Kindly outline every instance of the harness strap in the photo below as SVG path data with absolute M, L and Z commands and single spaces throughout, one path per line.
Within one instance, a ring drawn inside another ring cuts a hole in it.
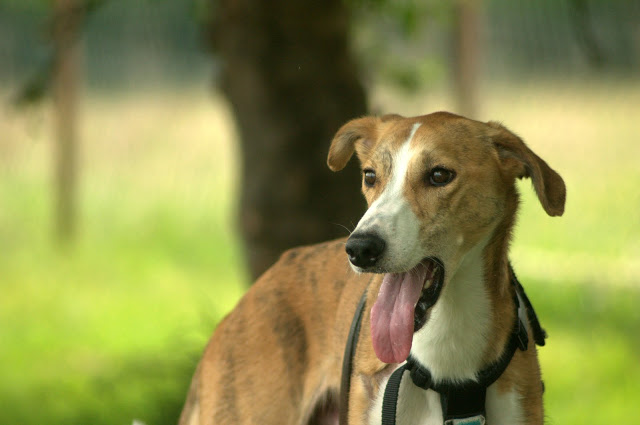
M 398 397 L 399 393 L 399 387 L 403 377 L 404 372 L 408 370 L 406 362 L 403 366 L 394 371 L 388 380 L 383 399 L 382 412 L 382 424 L 395 424 Z M 391 390 L 387 389 L 391 388 Z
M 365 289 L 361 297 L 353 318 L 348 336 L 343 359 L 340 392 L 339 415 L 339 425 L 348 425 L 348 410 L 351 377 L 353 366 L 353 360 L 357 346 L 357 342 L 361 326 L 363 312 L 367 296 L 367 289 Z
M 486 399 L 486 387 L 475 383 L 471 383 L 444 393 L 440 393 L 441 405 L 445 422 L 475 417 L 486 417 L 485 403 Z

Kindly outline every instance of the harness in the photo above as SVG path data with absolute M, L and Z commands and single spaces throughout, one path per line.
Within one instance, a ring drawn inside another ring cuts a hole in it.
M 429 369 L 410 356 L 405 363 L 394 371 L 388 381 L 384 393 L 382 409 L 382 425 L 395 425 L 399 390 L 405 372 L 409 372 L 409 376 L 414 385 L 425 390 L 430 389 L 440 394 L 444 425 L 484 425 L 486 416 L 485 402 L 487 388 L 503 374 L 517 350 L 526 351 L 528 347 L 528 329 L 527 324 L 531 326 L 534 342 L 540 346 L 544 346 L 546 335 L 540 324 L 536 314 L 523 288 L 509 263 L 510 281 L 515 289 L 514 302 L 517 315 L 509 339 L 501 356 L 495 361 L 477 373 L 477 379 L 459 382 L 447 381 L 434 382 Z M 340 424 L 347 424 L 348 402 L 353 359 L 357 344 L 367 292 L 365 289 L 358 305 L 350 329 L 343 361 L 340 400 Z

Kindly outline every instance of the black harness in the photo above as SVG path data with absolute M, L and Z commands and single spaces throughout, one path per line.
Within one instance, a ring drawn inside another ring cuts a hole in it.
M 407 370 L 414 385 L 425 390 L 430 389 L 439 393 L 445 425 L 466 424 L 483 425 L 486 417 L 485 402 L 487 388 L 503 374 L 517 350 L 526 351 L 528 347 L 528 334 L 526 323 L 530 324 L 535 344 L 545 346 L 546 333 L 541 327 L 536 314 L 523 288 L 509 264 L 510 280 L 515 289 L 514 299 L 516 311 L 516 316 L 510 337 L 501 356 L 477 374 L 477 379 L 460 382 L 442 381 L 434 382 L 428 369 L 410 355 L 405 364 L 395 370 L 390 377 L 385 388 L 382 410 L 382 425 L 395 425 L 399 388 L 404 375 Z M 340 424 L 347 424 L 348 402 L 352 369 L 352 361 L 355 353 L 367 291 L 365 290 L 357 307 L 348 337 L 343 363 L 340 400 Z

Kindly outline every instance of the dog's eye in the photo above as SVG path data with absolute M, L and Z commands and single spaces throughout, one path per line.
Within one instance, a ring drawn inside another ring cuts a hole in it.
M 375 184 L 376 180 L 376 176 L 375 171 L 374 171 L 370 169 L 365 169 L 363 173 L 364 175 L 364 183 L 367 187 L 371 187 Z
M 443 186 L 449 183 L 453 180 L 455 176 L 455 172 L 444 168 L 438 167 L 430 171 L 429 177 L 429 182 L 434 186 Z

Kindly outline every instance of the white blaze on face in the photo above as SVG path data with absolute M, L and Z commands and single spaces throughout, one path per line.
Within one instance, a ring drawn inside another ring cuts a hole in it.
M 386 271 L 404 271 L 416 265 L 421 258 L 412 258 L 419 254 L 417 249 L 419 226 L 419 222 L 412 210 L 404 195 L 404 190 L 408 168 L 413 155 L 410 147 L 411 141 L 421 123 L 415 123 L 412 128 L 410 135 L 397 152 L 393 156 L 390 179 L 380 196 L 369 208 L 358 224 L 354 232 L 375 233 L 385 241 L 387 247 L 385 253 L 378 266 Z

